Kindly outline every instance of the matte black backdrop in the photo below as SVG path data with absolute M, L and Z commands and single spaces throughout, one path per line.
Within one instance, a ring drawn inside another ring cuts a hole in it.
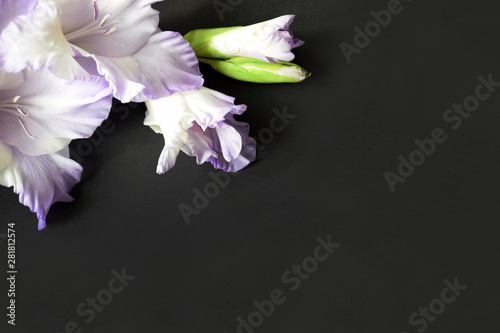
M 343 42 L 354 44 L 355 26 L 362 28 L 373 19 L 370 11 L 387 9 L 388 0 L 283 1 L 273 0 L 243 0 L 220 19 L 211 0 L 169 1 L 154 6 L 161 11 L 161 29 L 185 32 L 195 28 L 250 24 L 288 13 L 298 14 L 292 30 L 307 44 L 296 51 L 296 61 L 314 73 L 310 79 L 299 85 L 258 85 L 235 82 L 202 67 L 207 86 L 238 98 L 237 103 L 248 104 L 248 111 L 241 119 L 250 123 L 253 135 L 266 142 L 255 163 L 231 180 L 187 226 L 177 206 L 182 203 L 192 206 L 194 191 L 212 182 L 210 165 L 197 166 L 193 159 L 181 155 L 174 169 L 162 177 L 155 174 L 156 162 L 163 144 L 162 137 L 143 126 L 144 105 L 128 110 L 118 108 L 111 114 L 112 128 L 82 161 L 85 170 L 82 182 L 72 193 L 76 202 L 52 206 L 46 230 L 37 232 L 35 216 L 19 203 L 10 189 L 0 188 L 1 233 L 7 233 L 7 223 L 16 222 L 17 244 L 17 317 L 15 330 L 6 323 L 6 241 L 1 239 L 1 332 L 79 332 L 73 325 L 86 332 L 237 332 L 240 316 L 257 327 L 242 325 L 239 332 L 455 332 L 499 332 L 499 237 L 500 92 L 494 93 L 455 131 L 442 119 L 445 111 L 474 93 L 480 75 L 500 81 L 498 1 L 452 0 L 402 1 L 403 10 L 348 63 L 339 46 Z M 384 176 L 385 171 L 397 173 L 400 155 L 407 158 L 417 147 L 414 141 L 428 139 L 435 128 L 442 128 L 448 138 L 392 193 Z M 107 303 L 106 291 L 115 271 L 123 271 L 135 278 L 94 317 L 76 314 L 77 306 L 98 295 Z M 285 109 L 296 118 L 272 138 L 265 135 L 276 112 Z M 341 246 L 315 268 L 313 257 L 319 238 L 328 239 Z M 304 262 L 311 273 L 297 288 L 297 273 L 287 271 Z M 283 293 L 272 314 L 266 301 L 277 288 Z M 468 286 L 466 290 L 451 292 L 444 281 Z M 262 303 L 268 316 L 258 315 L 254 300 Z M 430 304 L 433 310 L 424 315 Z

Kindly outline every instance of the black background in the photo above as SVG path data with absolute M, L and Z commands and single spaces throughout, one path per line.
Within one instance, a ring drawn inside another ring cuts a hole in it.
M 45 231 L 37 232 L 35 215 L 20 204 L 10 189 L 0 188 L 1 233 L 7 233 L 7 223 L 16 223 L 17 247 L 17 317 L 15 330 L 6 323 L 6 241 L 1 239 L 0 332 L 63 332 L 67 321 L 75 321 L 84 332 L 236 332 L 238 316 L 246 318 L 255 308 L 252 301 L 268 299 L 272 290 L 281 288 L 287 298 L 254 332 L 418 332 L 408 321 L 409 316 L 440 296 L 446 278 L 469 287 L 424 330 L 428 332 L 498 332 L 499 292 L 499 236 L 500 92 L 493 93 L 456 131 L 443 121 L 443 112 L 475 92 L 479 74 L 500 81 L 498 1 L 430 0 L 401 1 L 404 10 L 348 64 L 338 45 L 342 42 L 353 44 L 354 28 L 373 20 L 369 11 L 387 9 L 387 1 L 352 1 L 244 0 L 220 20 L 211 0 L 167 1 L 155 5 L 161 12 L 161 29 L 185 32 L 197 28 L 254 24 L 283 14 L 297 13 L 292 29 L 307 44 L 295 51 L 295 61 L 314 73 L 310 79 L 298 85 L 256 85 L 230 80 L 202 66 L 207 86 L 237 98 L 236 103 L 249 105 L 242 119 L 250 123 L 254 137 L 270 125 L 274 108 L 297 116 L 259 152 L 257 161 L 238 175 L 187 225 L 177 207 L 181 202 L 192 206 L 193 192 L 211 182 L 211 164 L 198 166 L 192 158 L 180 156 L 174 169 L 162 176 L 154 174 L 164 139 L 143 125 L 145 106 L 110 115 L 113 130 L 83 159 L 84 173 L 82 181 L 72 192 L 76 202 L 52 206 Z M 416 147 L 413 141 L 429 138 L 433 129 L 442 127 L 448 137 L 404 183 L 398 183 L 393 194 L 383 176 L 386 171 L 397 173 L 399 154 L 407 157 Z M 76 306 L 109 285 L 112 269 L 122 270 L 136 277 L 89 325 L 75 312 Z M 313 254 L 319 236 L 342 244 L 295 292 L 282 279 L 283 273 Z

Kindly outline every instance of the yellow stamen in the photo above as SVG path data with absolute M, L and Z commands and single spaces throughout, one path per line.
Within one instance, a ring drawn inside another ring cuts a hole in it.
M 110 14 L 108 14 L 104 16 L 100 23 L 101 28 L 102 27 L 110 16 L 112 15 Z
M 26 126 L 21 118 L 22 117 L 18 117 L 20 123 L 23 129 L 30 139 L 36 139 L 36 137 L 35 137 L 29 133 L 26 127 Z
M 115 25 L 114 27 L 105 32 L 104 35 L 108 35 L 112 33 L 117 29 Z
M 20 107 L 18 105 L 17 110 L 21 115 L 28 117 L 26 116 L 29 116 L 29 112 L 27 111 L 25 111 Z

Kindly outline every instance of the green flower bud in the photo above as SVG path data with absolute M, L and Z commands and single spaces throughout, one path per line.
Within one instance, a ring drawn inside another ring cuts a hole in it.
M 294 19 L 295 15 L 284 15 L 279 17 L 266 21 L 247 26 L 241 26 L 224 28 L 206 29 L 200 29 L 189 32 L 184 37 L 191 45 L 198 57 L 214 59 L 228 59 L 234 57 L 246 57 L 258 59 L 269 62 L 284 61 L 292 61 L 294 58 L 293 49 L 305 43 L 299 39 L 295 38 L 293 34 L 290 30 L 290 26 Z
M 183 37 L 188 41 L 198 57 L 210 58 L 221 59 L 227 59 L 231 57 L 220 52 L 215 48 L 211 46 L 211 44 L 215 36 L 217 36 L 234 29 L 241 28 L 239 27 L 230 27 L 226 28 L 200 29 L 192 30 Z
M 243 57 L 234 57 L 227 60 L 219 60 L 199 58 L 200 62 L 206 63 L 211 65 L 213 69 L 227 76 L 241 81 L 257 83 L 295 83 L 300 82 L 308 78 L 311 74 L 303 68 L 293 63 L 289 62 L 280 61 L 276 63 L 269 63 L 258 59 Z

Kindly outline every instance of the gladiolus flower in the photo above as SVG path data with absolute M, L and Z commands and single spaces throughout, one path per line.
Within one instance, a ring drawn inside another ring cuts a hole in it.
M 10 73 L 0 72 L 0 185 L 13 187 L 15 193 L 19 194 L 19 200 L 37 214 L 40 229 L 45 228 L 45 219 L 51 204 L 60 201 L 68 202 L 72 200 L 68 193 L 80 179 L 82 170 L 79 164 L 69 159 L 68 145 L 72 139 L 89 137 L 108 115 L 111 108 L 112 92 L 106 81 L 99 77 L 89 76 L 76 80 L 62 80 L 46 70 L 31 72 L 26 70 L 20 73 Z
M 165 146 L 160 156 L 157 169 L 157 173 L 161 174 L 166 172 L 175 165 L 177 156 L 181 150 L 188 155 L 196 157 L 197 164 L 201 164 L 207 161 L 211 162 L 215 168 L 231 172 L 236 172 L 255 160 L 256 150 L 256 143 L 254 139 L 249 137 L 249 128 L 248 124 L 236 121 L 233 116 L 242 114 L 246 109 L 246 105 L 234 105 L 234 98 L 207 88 L 203 87 L 199 89 L 185 92 L 180 92 L 158 100 L 149 100 L 145 102 L 148 109 L 146 114 L 145 125 L 150 126 L 156 133 L 163 134 L 165 142 Z
M 175 92 L 196 89 L 202 86 L 203 80 L 199 72 L 195 55 L 188 43 L 180 34 L 173 32 L 162 32 L 158 30 L 159 15 L 157 11 L 151 8 L 151 4 L 158 0 L 83 0 L 79 1 L 67 0 L 41 0 L 37 1 L 21 0 L 6 0 L 2 5 L 0 14 L 0 26 L 4 28 L 0 31 L 0 69 L 13 73 L 24 69 L 35 70 L 47 69 L 59 77 L 69 79 L 88 75 L 88 73 L 102 75 L 109 82 L 115 97 L 125 103 L 131 101 L 139 102 L 149 99 L 163 97 Z M 25 3 L 31 10 L 18 5 L 17 1 Z

